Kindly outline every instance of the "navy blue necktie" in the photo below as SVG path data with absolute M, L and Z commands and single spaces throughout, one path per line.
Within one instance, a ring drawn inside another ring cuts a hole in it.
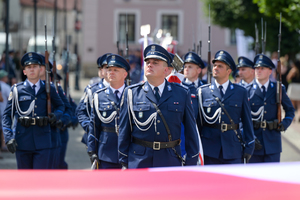
M 35 95 L 36 93 L 35 89 L 36 87 L 35 83 L 32 87 L 32 88 L 34 92 Z
M 266 89 L 264 85 L 261 87 L 262 89 L 264 99 L 266 95 Z
M 119 91 L 117 90 L 116 89 L 114 93 L 117 101 L 118 104 L 120 100 L 120 99 L 118 95 Z
M 160 98 L 159 92 L 159 88 L 158 87 L 154 87 L 155 92 L 155 96 L 157 100 L 158 102 Z
M 221 85 L 220 84 L 219 88 L 222 99 L 224 95 L 223 90 L 223 86 Z

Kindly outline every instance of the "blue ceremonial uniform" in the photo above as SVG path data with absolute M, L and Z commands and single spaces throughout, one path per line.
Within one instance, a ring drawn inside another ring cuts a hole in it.
M 47 98 L 44 81 L 40 81 L 40 88 L 36 95 L 27 80 L 13 86 L 11 92 L 8 103 L 3 116 L 3 130 L 6 143 L 12 139 L 15 139 L 18 146 L 16 151 L 17 163 L 19 169 L 46 169 L 49 165 L 49 157 L 51 145 L 51 140 L 50 123 L 46 126 L 38 126 L 37 124 L 26 127 L 21 125 L 18 121 L 19 115 L 33 117 L 47 116 L 46 101 Z M 50 88 L 51 96 L 51 102 L 54 113 L 58 120 L 64 111 L 64 105 L 57 93 L 53 85 Z M 15 126 L 11 130 L 12 122 L 11 116 L 16 117 L 14 122 Z M 30 105 L 34 100 L 33 109 L 34 110 L 30 111 Z
M 82 139 L 83 144 L 87 144 L 87 135 L 89 132 L 89 125 L 91 112 L 91 108 L 92 100 L 94 92 L 105 87 L 105 86 L 103 83 L 103 79 L 98 83 L 94 83 L 96 84 L 89 85 L 85 88 L 85 92 L 78 105 L 75 113 L 77 117 L 79 122 L 83 129 L 84 129 L 85 133 Z
M 88 148 L 88 152 L 97 152 L 98 157 L 100 161 L 100 168 L 121 168 L 118 159 L 118 131 L 116 127 L 119 122 L 120 102 L 118 102 L 111 88 L 108 87 L 103 89 L 99 90 L 94 93 L 94 102 L 91 115 L 90 125 L 87 144 Z M 112 105 L 115 104 L 116 108 Z
M 228 117 L 221 108 L 215 98 L 218 97 L 228 112 L 234 123 L 235 124 L 242 122 L 244 131 L 244 141 L 246 145 L 244 151 L 244 153 L 252 154 L 254 149 L 254 137 L 249 104 L 248 102 L 248 98 L 246 89 L 236 84 L 230 82 L 223 98 L 221 96 L 220 92 L 215 83 L 213 80 L 212 85 L 205 85 L 199 88 L 198 89 L 199 100 L 201 111 L 198 116 L 198 127 L 200 131 L 201 139 L 203 145 L 204 155 L 216 159 L 226 159 L 228 163 L 241 163 L 243 152 L 242 146 L 233 129 L 223 132 L 219 129 L 208 126 L 209 122 L 215 122 L 212 124 L 219 124 L 223 123 L 227 124 L 231 124 Z M 213 116 L 217 111 L 217 116 L 213 118 Z M 241 130 L 237 129 L 237 131 L 239 135 Z M 203 118 L 205 112 L 206 117 Z
M 280 162 L 280 153 L 282 150 L 281 135 L 280 131 L 276 129 L 270 130 L 268 122 L 273 122 L 277 117 L 276 91 L 276 83 L 270 81 L 266 94 L 265 99 L 262 92 L 257 83 L 256 83 L 249 89 L 250 97 L 249 102 L 251 106 L 252 116 L 254 121 L 266 121 L 266 128 L 259 127 L 255 127 L 254 130 L 255 135 L 261 143 L 263 147 L 261 150 L 255 150 L 250 162 Z M 282 122 L 285 130 L 289 127 L 294 117 L 295 110 L 291 102 L 286 93 L 285 87 L 282 85 L 282 105 L 285 112 L 285 116 Z M 273 154 L 277 154 L 277 156 L 266 160 L 262 157 L 269 157 Z M 260 108 L 264 108 L 260 112 L 256 114 Z M 262 114 L 261 118 L 258 117 Z
M 174 166 L 181 166 L 181 161 L 176 155 L 172 148 L 161 148 L 153 142 L 168 142 L 168 135 L 164 123 L 151 102 L 155 103 L 161 111 L 169 127 L 173 141 L 180 139 L 181 131 L 181 122 L 185 127 L 186 151 L 187 152 L 186 161 L 186 165 L 196 165 L 199 154 L 199 141 L 198 134 L 191 104 L 191 96 L 189 90 L 176 83 L 170 83 L 165 80 L 165 86 L 161 96 L 158 102 L 148 82 L 138 84 L 127 87 L 122 98 L 121 104 L 120 123 L 120 131 L 118 144 L 119 146 L 119 162 L 126 165 L 128 164 L 128 168 L 144 168 L 151 167 Z M 149 142 L 154 144 L 154 148 L 146 147 L 133 142 L 132 138 Z M 178 145 L 174 148 L 180 156 L 180 146 Z M 130 95 L 132 91 L 132 96 Z
M 187 83 L 185 78 L 182 82 L 182 86 L 183 85 L 189 88 L 191 95 L 192 104 L 194 112 L 194 117 L 196 118 L 198 114 L 199 110 L 198 103 L 197 88 L 203 85 L 202 81 L 199 78 L 198 81 L 198 86 L 196 89 L 195 85 Z
M 72 121 L 72 117 L 74 116 L 73 109 L 69 102 L 69 101 L 64 92 L 60 84 L 58 84 L 58 93 L 63 102 L 65 106 L 65 110 L 64 114 L 61 119 L 63 126 L 64 127 L 60 130 L 58 131 L 60 132 L 61 146 L 59 149 L 58 163 L 57 168 L 60 169 L 68 169 L 68 165 L 65 161 L 65 156 L 66 152 L 67 144 L 69 137 L 68 129 L 65 127 L 68 126 Z

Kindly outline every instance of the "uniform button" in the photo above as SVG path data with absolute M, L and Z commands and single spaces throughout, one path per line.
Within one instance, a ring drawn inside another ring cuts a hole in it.
M 265 131 L 265 129 L 262 130 Z
M 99 144 L 101 141 L 102 140 L 99 140 Z
M 264 104 L 265 105 L 267 105 L 266 101 Z
M 34 115 L 36 116 L 38 114 L 35 113 Z
M 157 120 L 157 123 L 160 123 L 160 120 Z
M 224 106 L 224 104 L 221 105 Z
M 142 110 L 142 108 L 139 109 Z
M 106 108 L 103 109 L 106 110 Z
M 175 110 L 178 111 L 178 109 Z
M 222 112 L 222 115 L 224 115 L 224 112 Z
M 35 105 L 35 108 L 37 108 L 37 105 Z
M 237 103 L 235 106 L 237 107 Z
M 212 105 L 214 104 L 213 102 Z
M 157 132 L 157 135 L 160 135 L 160 132 Z
M 134 150 L 134 155 L 136 153 Z
M 254 103 L 251 104 L 254 105 Z
M 263 112 L 266 113 L 267 113 L 267 111 Z
M 24 99 L 25 101 L 25 98 Z
M 37 100 L 37 97 L 34 99 Z

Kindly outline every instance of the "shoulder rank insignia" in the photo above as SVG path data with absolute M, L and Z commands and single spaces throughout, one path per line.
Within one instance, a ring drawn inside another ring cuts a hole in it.
M 274 86 L 274 84 L 273 83 L 270 84 L 271 86 L 272 89 Z
M 232 85 L 230 85 L 230 88 L 233 89 L 235 87 Z
M 148 85 L 144 85 L 144 89 L 147 93 L 149 90 L 149 89 Z
M 253 89 L 257 89 L 257 85 L 255 83 L 253 86 Z
M 99 88 L 102 89 L 103 88 L 103 84 L 101 83 L 99 83 Z
M 106 95 L 107 94 L 110 94 L 110 92 L 108 88 L 105 90 Z

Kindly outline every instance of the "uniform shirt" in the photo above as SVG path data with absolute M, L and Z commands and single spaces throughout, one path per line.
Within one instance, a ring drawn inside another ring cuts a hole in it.
M 269 83 L 270 81 L 269 80 L 264 84 L 265 88 L 266 93 L 267 92 Z M 257 84 L 261 90 L 262 93 L 263 91 L 262 87 L 263 85 L 257 81 Z
M 199 79 L 195 79 L 197 80 L 193 82 L 188 79 L 185 79 L 185 82 L 188 84 L 190 84 L 194 83 L 195 88 L 197 88 L 201 85 L 198 85 L 199 81 Z
M 37 86 L 35 88 L 35 93 L 36 95 L 39 90 L 40 88 L 40 81 L 38 81 L 38 82 L 34 84 L 32 83 L 28 80 L 27 80 L 31 87 L 31 89 L 33 85 Z
M 225 94 L 228 86 L 229 84 L 229 80 L 226 81 L 226 82 L 222 84 L 223 87 L 222 92 L 223 90 L 223 94 Z M 215 80 L 215 83 L 218 89 L 219 89 L 220 84 Z
M 161 85 L 157 86 L 159 90 L 159 94 L 161 97 L 165 86 L 165 80 Z M 154 86 L 149 83 L 150 86 L 154 94 L 155 94 L 156 91 L 154 89 L 155 86 Z
M 121 98 L 123 91 L 125 87 L 125 84 L 122 84 L 124 85 L 119 88 L 120 89 L 114 89 L 114 88 L 110 86 L 111 89 L 114 94 L 116 90 L 118 90 L 119 91 L 117 95 L 118 95 L 119 98 Z
M 254 83 L 254 79 L 249 83 L 248 83 L 243 80 L 241 80 L 241 85 L 245 87 L 247 87 L 253 84 Z

